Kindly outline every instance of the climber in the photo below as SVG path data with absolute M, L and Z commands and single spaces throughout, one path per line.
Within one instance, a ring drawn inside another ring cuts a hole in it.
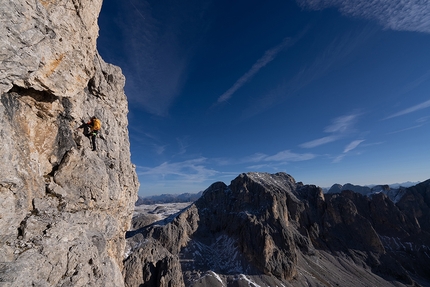
M 82 128 L 84 129 L 83 134 L 87 137 L 91 137 L 92 145 L 92 150 L 95 151 L 96 149 L 96 138 L 101 128 L 101 122 L 97 117 L 93 116 L 91 118 L 89 122 L 84 122 L 86 121 L 82 120 L 82 124 L 78 127 L 77 126 L 78 129 Z
M 91 136 L 92 144 L 92 150 L 95 151 L 96 149 L 96 138 L 101 128 L 101 122 L 97 117 L 93 116 L 89 122 L 87 124 L 90 128 L 89 136 Z

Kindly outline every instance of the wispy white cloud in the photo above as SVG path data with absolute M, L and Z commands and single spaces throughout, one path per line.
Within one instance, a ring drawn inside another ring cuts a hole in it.
M 311 153 L 296 153 L 289 150 L 284 150 L 275 154 L 269 155 L 262 153 L 255 153 L 251 155 L 238 159 L 226 159 L 226 158 L 217 160 L 217 164 L 222 165 L 234 165 L 239 164 L 237 165 L 248 164 L 254 164 L 250 167 L 267 166 L 273 166 L 273 163 L 280 163 L 282 164 L 290 162 L 306 161 L 314 158 L 318 155 Z
M 342 161 L 345 156 L 345 154 L 341 154 L 339 155 L 335 158 L 333 159 L 332 163 L 338 163 Z
M 144 183 L 145 189 L 160 184 L 171 190 L 175 185 L 183 187 L 188 186 L 191 190 L 206 183 L 208 186 L 215 181 L 223 179 L 231 179 L 235 177 L 243 171 L 244 165 L 253 164 L 245 168 L 258 169 L 273 169 L 278 165 L 288 164 L 290 162 L 296 162 L 310 160 L 317 156 L 311 153 L 295 153 L 288 150 L 284 150 L 272 155 L 258 153 L 239 159 L 209 159 L 204 157 L 200 157 L 188 160 L 174 162 L 166 161 L 154 167 L 137 166 L 136 169 L 140 180 Z M 234 170 L 226 171 L 226 165 L 230 168 L 235 165 L 239 171 Z M 217 170 L 214 166 L 223 165 L 222 171 Z
M 136 39 L 136 43 L 130 45 L 129 63 L 123 67 L 127 78 L 126 94 L 132 104 L 137 104 L 142 106 L 150 113 L 159 116 L 166 116 L 170 107 L 174 100 L 179 94 L 181 90 L 187 73 L 188 57 L 184 52 L 178 50 L 177 45 L 173 44 L 174 38 L 169 42 L 165 39 L 155 39 L 149 43 Z M 167 36 L 161 36 L 162 38 Z
M 402 89 L 400 91 L 401 94 L 405 94 L 415 89 L 420 86 L 424 83 L 428 81 L 430 78 L 430 70 L 428 70 L 416 79 L 408 84 Z
M 350 114 L 342 116 L 334 119 L 331 124 L 327 126 L 324 130 L 325 133 L 330 133 L 331 135 L 320 138 L 300 144 L 299 146 L 303 148 L 312 148 L 326 144 L 338 140 L 351 131 L 352 127 L 355 123 L 359 114 L 355 113 Z
M 263 153 L 256 153 L 245 157 L 238 161 L 242 163 L 247 163 L 251 162 L 253 163 L 265 161 L 263 160 L 268 157 L 267 156 L 267 155 Z
M 242 118 L 249 118 L 261 113 L 297 94 L 302 89 L 331 71 L 337 69 L 346 64 L 356 57 L 351 57 L 355 52 L 360 50 L 361 46 L 375 33 L 376 29 L 366 26 L 355 31 L 350 31 L 342 36 L 334 39 L 315 57 L 311 55 L 300 60 L 303 64 L 292 78 L 286 78 L 281 82 L 270 86 L 271 90 L 264 94 L 260 99 L 254 100 L 243 111 Z M 296 38 L 300 39 L 305 34 L 306 30 Z
M 278 45 L 266 51 L 263 56 L 259 59 L 254 64 L 249 71 L 248 71 L 235 82 L 231 88 L 230 88 L 223 94 L 218 98 L 217 103 L 221 103 L 230 99 L 234 93 L 253 77 L 258 71 L 269 63 L 274 60 L 278 53 L 287 48 L 293 45 L 295 41 L 290 38 L 286 38 Z
M 385 120 L 400 116 L 415 112 L 419 110 L 424 109 L 430 107 L 430 100 L 424 102 L 414 106 L 408 108 L 396 113 L 385 118 L 383 119 Z
M 277 162 L 291 162 L 304 161 L 312 159 L 316 157 L 316 155 L 311 153 L 295 153 L 290 150 L 284 150 L 272 155 L 267 155 L 263 153 L 257 153 L 250 156 L 245 157 L 237 162 L 246 163 L 254 163 Z
M 352 150 L 358 147 L 364 140 L 356 140 L 354 141 L 353 141 L 345 147 L 344 152 L 345 153 L 347 153 Z
M 122 1 L 118 8 L 123 10 L 128 17 L 123 17 L 119 20 L 115 19 L 121 31 L 121 38 L 116 40 L 121 51 L 122 58 L 113 59 L 113 62 L 121 66 L 127 79 L 125 90 L 130 103 L 144 108 L 147 112 L 159 116 L 167 116 L 169 109 L 175 100 L 180 94 L 188 74 L 189 62 L 194 48 L 188 44 L 194 41 L 202 32 L 206 25 L 202 25 L 202 17 L 208 7 L 208 1 L 187 1 L 187 3 L 180 3 L 176 1 L 165 1 L 171 9 L 164 9 L 154 10 L 150 1 L 145 0 L 139 1 L 133 0 L 131 1 Z M 183 38 L 183 31 L 187 31 L 187 42 Z M 186 11 L 179 14 L 178 11 Z
M 351 151 L 358 147 L 361 143 L 365 141 L 366 140 L 355 140 L 351 142 L 344 148 L 344 149 L 343 153 L 339 155 L 335 158 L 333 159 L 332 163 L 337 163 L 341 162 L 346 155 Z
M 178 155 L 182 155 L 185 154 L 189 145 L 188 144 L 188 137 L 186 136 L 180 138 L 176 138 L 179 150 Z
M 327 126 L 324 130 L 326 133 L 343 133 L 349 129 L 355 122 L 356 119 L 358 115 L 359 114 L 352 114 L 339 117 L 333 120 L 331 125 Z
M 422 123 L 427 122 L 430 118 L 430 116 L 426 116 L 422 117 L 416 120 L 417 123 Z
M 183 182 L 203 182 L 221 173 L 211 168 L 207 168 L 207 159 L 203 157 L 179 162 L 165 162 L 155 167 L 149 167 L 137 166 L 137 172 L 139 176 L 150 176 L 150 177 L 168 180 L 176 180 L 180 179 L 182 183 Z
M 134 10 L 137 14 L 138 15 L 144 20 L 147 18 L 140 12 L 140 11 L 133 2 L 133 0 L 129 0 L 130 3 L 134 9 Z
M 340 138 L 337 136 L 328 136 L 324 137 L 300 144 L 299 146 L 303 148 L 312 148 L 329 143 L 335 141 Z
M 430 1 L 414 0 L 405 1 L 403 0 L 296 0 L 301 7 L 314 10 L 321 10 L 330 7 L 337 7 L 342 14 L 353 17 L 374 20 L 387 29 L 403 31 L 413 31 L 430 33 Z
M 133 135 L 134 134 L 138 134 L 140 136 L 137 136 L 135 140 L 142 141 L 143 139 L 144 138 L 150 141 L 151 143 L 149 144 L 156 154 L 159 155 L 163 154 L 165 152 L 166 148 L 169 145 L 165 144 L 162 144 L 162 142 L 159 138 L 159 137 L 153 134 L 145 132 L 143 133 L 139 133 L 139 129 L 138 131 L 134 131 Z
M 259 165 L 252 165 L 247 167 L 248 170 L 268 170 L 274 168 L 269 164 L 261 164 Z
M 157 141 L 159 142 L 160 140 L 158 136 L 147 132 L 144 132 L 143 135 L 148 138 L 152 140 Z
M 399 130 L 398 130 L 391 132 L 387 133 L 387 135 L 391 134 L 395 134 L 410 130 L 411 130 L 422 127 L 422 124 L 418 125 L 417 125 L 410 127 Z
M 156 154 L 159 155 L 163 154 L 165 150 L 167 145 L 160 145 L 154 144 L 153 147 L 155 151 Z
M 315 155 L 310 153 L 305 153 L 301 154 L 297 153 L 294 153 L 289 150 L 284 150 L 274 155 L 265 157 L 263 161 L 280 161 L 285 162 L 300 161 L 304 161 L 309 160 L 315 158 Z

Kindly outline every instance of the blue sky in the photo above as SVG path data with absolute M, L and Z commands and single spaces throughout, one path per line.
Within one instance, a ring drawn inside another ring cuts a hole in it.
M 141 196 L 165 193 L 197 192 L 206 189 L 212 182 L 221 181 L 229 184 L 239 173 L 253 171 L 275 172 L 284 171 L 306 184 L 328 187 L 335 183 L 372 184 L 386 184 L 409 181 L 424 181 L 430 177 L 430 1 L 371 0 L 307 0 L 259 1 L 189 0 L 185 1 L 133 0 L 105 0 L 99 20 L 100 30 L 98 49 L 105 61 L 120 66 L 126 77 L 125 91 L 129 101 L 129 126 L 132 160 L 137 166 Z

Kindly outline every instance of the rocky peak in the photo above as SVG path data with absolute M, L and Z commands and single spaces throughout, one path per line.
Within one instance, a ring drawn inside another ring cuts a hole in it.
M 222 230 L 228 235 L 236 239 L 243 254 L 257 269 L 284 279 L 293 277 L 296 271 L 294 266 L 297 260 L 295 241 L 302 239 L 300 234 L 290 227 L 290 216 L 295 216 L 300 204 L 293 192 L 295 188 L 295 182 L 292 177 L 284 173 L 279 173 L 272 175 L 265 173 L 249 173 L 240 175 L 232 181 L 229 187 L 219 183 L 211 186 L 196 203 L 196 207 L 200 210 L 200 220 L 209 230 L 202 229 L 202 233 L 216 233 Z M 238 233 L 237 227 L 242 230 Z M 279 229 L 284 231 L 278 234 Z
M 410 190 L 412 197 L 401 206 L 412 204 L 412 198 L 424 198 L 413 207 L 416 212 L 412 214 L 403 210 L 382 193 L 369 197 L 347 190 L 337 194 L 324 194 L 321 188 L 296 182 L 292 177 L 284 173 L 271 174 L 265 173 L 246 173 L 238 176 L 228 186 L 221 182 L 213 183 L 195 203 L 171 220 L 147 226 L 129 233 L 128 242 L 130 249 L 129 257 L 125 261 L 126 286 L 136 286 L 150 282 L 159 286 L 250 286 L 331 286 L 407 286 L 430 282 L 428 266 L 429 260 L 420 250 L 430 250 L 429 229 L 421 229 L 417 223 L 424 222 L 428 209 L 425 198 L 427 190 L 426 186 Z
M 127 126 L 127 102 L 124 93 L 125 80 L 119 68 L 104 62 L 96 52 L 96 40 L 98 33 L 97 19 L 102 1 L 18 1 L 5 1 L 0 7 L 0 32 L 3 36 L 0 46 L 0 142 L 0 209 L 0 277 L 5 286 L 123 286 L 122 269 L 125 244 L 124 235 L 129 228 L 138 186 L 135 168 L 131 165 Z M 94 115 L 102 120 L 102 133 L 97 139 L 97 151 L 92 151 L 90 140 L 79 127 Z

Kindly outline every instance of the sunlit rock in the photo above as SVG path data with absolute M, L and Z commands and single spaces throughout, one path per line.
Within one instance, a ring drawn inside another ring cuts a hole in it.
M 131 164 L 127 126 L 127 101 L 123 91 L 125 80 L 119 68 L 105 63 L 96 52 L 96 41 L 98 34 L 97 20 L 102 1 L 82 1 L 4 1 L 0 7 L 0 30 L 2 37 L 0 44 L 0 142 L 0 276 L 3 286 L 123 286 L 122 263 L 125 247 L 124 234 L 129 228 L 138 186 L 135 167 Z M 101 135 L 97 140 L 98 150 L 92 151 L 89 139 L 79 127 L 93 115 L 99 117 L 103 124 Z

